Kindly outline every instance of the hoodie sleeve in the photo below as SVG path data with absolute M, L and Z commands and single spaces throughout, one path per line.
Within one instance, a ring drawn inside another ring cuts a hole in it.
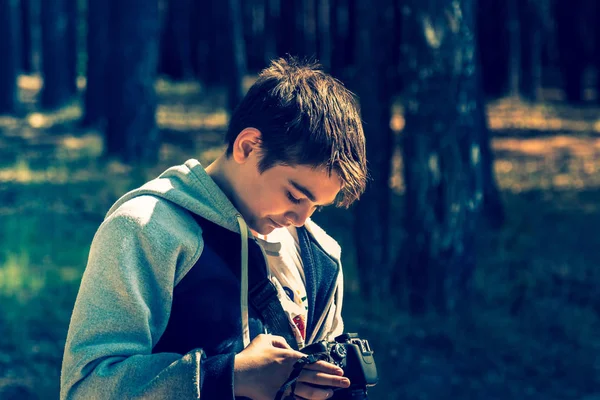
M 192 266 L 202 249 L 201 233 L 196 225 L 192 234 L 182 235 L 180 227 L 186 223 L 183 213 L 171 210 L 168 218 L 140 217 L 134 212 L 127 212 L 127 203 L 101 225 L 93 240 L 87 266 L 83 276 L 71 319 L 64 354 L 61 375 L 61 399 L 117 398 L 233 399 L 233 373 L 234 353 L 207 358 L 201 349 L 196 349 L 184 355 L 169 353 L 152 354 L 152 349 L 166 328 L 169 317 L 174 285 L 179 274 Z M 149 215 L 157 214 L 156 208 Z

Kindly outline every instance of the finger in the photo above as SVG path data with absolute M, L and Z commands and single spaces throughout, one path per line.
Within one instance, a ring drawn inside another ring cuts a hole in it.
M 298 382 L 303 382 L 312 384 L 317 385 L 334 387 L 343 388 L 347 388 L 350 386 L 350 382 L 348 378 L 340 376 L 327 374 L 322 372 L 313 370 L 303 369 L 298 378 Z
M 316 363 L 308 365 L 304 368 L 306 369 L 324 372 L 324 373 L 342 376 L 344 372 L 341 368 L 331 363 L 319 359 Z
M 309 385 L 309 384 L 298 382 L 294 394 L 296 396 L 302 399 L 318 400 L 330 398 L 333 396 L 333 390 L 329 388 L 321 388 Z
M 270 335 L 270 339 L 273 346 L 279 348 L 292 350 L 292 348 L 291 347 L 283 337 L 274 335 Z

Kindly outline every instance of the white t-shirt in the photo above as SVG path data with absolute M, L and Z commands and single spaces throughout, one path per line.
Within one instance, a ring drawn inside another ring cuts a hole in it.
M 297 232 L 295 227 L 276 229 L 267 236 L 260 235 L 256 238 L 265 253 L 271 274 L 271 279 L 278 291 L 278 296 L 283 308 L 286 313 L 300 349 L 304 347 L 306 338 L 306 325 L 308 310 L 308 305 L 304 274 Z

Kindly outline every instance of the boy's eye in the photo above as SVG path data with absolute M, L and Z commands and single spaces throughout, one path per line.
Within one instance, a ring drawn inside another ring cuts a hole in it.
M 302 201 L 296 198 L 295 198 L 288 190 L 287 195 L 288 198 L 292 203 L 297 204 L 301 202 Z

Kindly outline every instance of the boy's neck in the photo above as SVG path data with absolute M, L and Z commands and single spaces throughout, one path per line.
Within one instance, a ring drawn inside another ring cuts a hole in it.
M 234 199 L 233 190 L 229 176 L 230 176 L 227 165 L 227 159 L 224 153 L 204 169 L 207 173 L 225 194 L 232 203 Z
M 219 187 L 230 201 L 236 206 L 236 198 L 232 187 L 230 178 L 231 174 L 227 157 L 223 154 L 207 167 L 204 169 L 207 173 Z M 250 228 L 251 233 L 256 237 L 266 239 L 266 235 L 262 235 Z

